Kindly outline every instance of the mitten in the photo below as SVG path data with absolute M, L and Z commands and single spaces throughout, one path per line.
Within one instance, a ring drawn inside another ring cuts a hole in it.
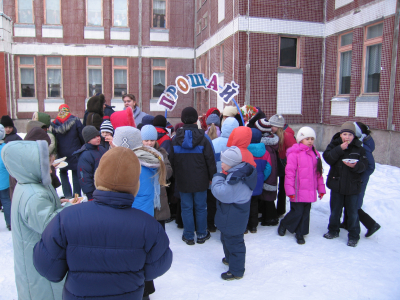
M 325 194 L 324 193 L 319 193 L 318 195 L 320 200 L 321 199 L 322 199 Z
M 287 196 L 291 199 L 295 199 L 295 195 L 289 195 Z

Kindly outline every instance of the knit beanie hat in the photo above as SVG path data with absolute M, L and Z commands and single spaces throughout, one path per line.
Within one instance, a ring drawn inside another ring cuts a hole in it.
M 113 136 L 114 134 L 114 129 L 110 121 L 108 120 L 104 120 L 100 127 L 100 132 L 108 132 L 112 134 Z
M 281 115 L 275 114 L 277 115 L 273 115 L 269 120 L 269 124 L 270 122 L 271 126 L 283 128 L 285 124 L 285 120 L 283 116 Z
M 100 132 L 96 129 L 97 128 L 91 125 L 87 125 L 89 126 L 85 126 L 82 131 L 82 135 L 85 142 L 86 143 L 87 143 L 92 139 L 98 136 L 100 136 Z
M 13 120 L 9 117 L 11 116 L 5 115 L 1 117 L 1 122 L 0 120 L 1 125 L 3 125 L 5 127 L 14 127 L 14 125 Z
M 303 139 L 311 137 L 313 137 L 315 141 L 316 137 L 316 135 L 314 130 L 310 127 L 304 127 L 300 128 L 297 134 L 296 139 L 299 144 Z
M 356 133 L 356 129 L 354 123 L 355 122 L 348 121 L 346 122 L 342 125 L 340 129 L 340 133 L 347 132 L 352 133 L 355 137 Z
M 223 116 L 231 117 L 235 117 L 238 113 L 238 111 L 236 107 L 234 106 L 228 105 L 227 107 L 226 105 L 223 111 Z
M 154 119 L 153 122 L 153 126 L 157 126 L 165 128 L 167 125 L 167 121 L 165 117 L 161 115 L 157 115 Z
M 239 148 L 235 146 L 234 146 L 227 148 L 225 151 L 221 152 L 221 162 L 222 162 L 231 167 L 233 167 L 241 163 L 242 161 L 242 156 L 241 152 Z
M 252 137 L 251 141 L 252 145 L 254 143 L 260 143 L 261 141 L 262 135 L 261 131 L 256 128 L 251 128 L 252 133 Z
M 215 115 L 220 116 L 220 112 L 218 108 L 214 107 L 213 107 L 209 109 L 208 110 L 206 113 L 206 119 L 212 114 L 217 114 Z
M 146 115 L 142 118 L 142 122 L 140 122 L 144 125 L 153 125 L 155 117 L 151 115 Z
M 264 134 L 265 133 L 269 133 L 271 132 L 271 128 L 272 126 L 270 122 L 265 118 L 264 119 L 260 119 L 255 123 L 255 127 L 259 130 Z
M 131 107 L 128 107 L 124 110 L 115 112 L 110 116 L 110 120 L 114 129 L 117 129 L 118 127 L 125 126 L 129 126 L 136 127 L 135 120 L 134 121 L 133 111 Z
M 181 121 L 185 124 L 193 124 L 197 122 L 198 118 L 198 114 L 196 110 L 192 107 L 187 107 L 183 109 L 181 115 Z
M 158 138 L 158 134 L 156 128 L 152 125 L 146 125 L 141 128 L 141 135 L 142 141 L 145 140 L 157 140 Z
M 112 142 L 115 146 L 120 147 L 128 148 L 132 150 L 143 146 L 142 141 L 141 135 L 141 131 L 136 128 L 129 126 L 121 126 L 123 127 L 118 127 L 115 131 L 114 137 Z
M 0 140 L 3 140 L 5 137 L 5 131 L 4 126 L 0 124 Z
M 103 155 L 94 176 L 96 189 L 103 190 L 109 190 L 124 193 L 128 193 L 136 196 L 139 189 L 140 184 L 139 180 L 141 168 L 139 160 L 133 151 L 122 147 L 117 147 L 109 150 Z M 133 129 L 133 127 L 128 127 Z
M 220 117 L 219 119 L 218 115 L 214 114 L 210 114 L 207 119 L 206 122 L 207 125 L 209 125 L 213 124 L 219 127 L 220 125 Z

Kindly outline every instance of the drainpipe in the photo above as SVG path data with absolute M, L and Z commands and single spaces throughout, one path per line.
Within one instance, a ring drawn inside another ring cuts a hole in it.
M 11 60 L 11 55 L 12 54 L 8 53 L 7 56 L 8 65 L 7 63 L 8 73 L 8 80 L 9 98 L 9 110 L 11 117 L 12 115 L 12 89 L 11 76 L 12 78 L 11 70 L 11 66 L 10 58 Z
M 396 6 L 395 22 L 394 27 L 394 31 L 392 48 L 391 67 L 392 65 L 390 77 L 389 100 L 388 111 L 387 126 L 387 130 L 394 130 L 393 117 L 393 111 L 395 91 L 395 86 L 397 63 L 397 56 L 399 36 L 399 26 L 400 4 L 400 0 L 398 0 Z
M 15 96 L 16 95 L 15 90 L 16 92 L 15 80 L 14 73 L 15 75 L 14 60 L 14 56 L 15 55 L 11 54 L 11 75 L 10 75 L 12 82 L 13 95 L 12 100 L 13 98 L 13 103 L 12 108 L 10 108 L 11 117 L 12 119 L 16 119 L 17 117 L 17 111 L 16 107 L 17 107 Z
M 246 85 L 245 100 L 244 104 L 246 105 L 250 105 L 250 44 L 249 37 L 250 39 L 249 24 L 249 16 L 250 4 L 250 0 L 248 0 L 247 15 L 247 22 L 248 20 L 247 29 L 247 52 L 246 71 Z
M 324 35 L 323 39 L 322 52 L 322 56 L 320 82 L 320 122 L 322 125 L 323 121 L 324 103 L 324 89 L 325 81 L 326 61 L 326 41 L 325 30 L 325 26 L 324 27 L 324 31 L 323 35 Z M 324 1 L 323 15 L 323 19 L 324 25 L 326 25 L 326 16 L 327 4 L 327 0 Z
M 143 109 L 142 104 L 142 0 L 139 0 L 139 31 L 138 36 L 139 34 L 138 43 L 138 56 L 139 62 L 138 71 L 139 79 L 138 77 L 139 83 L 139 87 L 138 96 L 139 106 L 142 110 Z
M 197 55 L 196 51 L 197 43 L 197 30 L 196 32 L 197 26 L 197 13 L 198 1 L 203 1 L 201 0 L 195 0 L 194 5 L 195 5 L 194 14 L 195 25 L 194 28 L 194 56 L 193 69 L 193 73 L 196 73 L 197 63 L 197 58 L 196 60 Z M 193 106 L 196 110 L 197 108 L 197 102 L 195 90 L 193 90 Z

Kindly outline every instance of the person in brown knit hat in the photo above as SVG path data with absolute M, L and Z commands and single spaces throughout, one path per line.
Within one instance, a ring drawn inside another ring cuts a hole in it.
M 35 246 L 33 257 L 35 268 L 41 275 L 54 282 L 62 281 L 68 271 L 63 293 L 65 299 L 89 298 L 120 299 L 142 299 L 145 280 L 152 280 L 166 273 L 172 264 L 172 252 L 169 247 L 169 239 L 161 225 L 150 215 L 131 206 L 139 189 L 140 163 L 134 152 L 128 148 L 116 147 L 105 153 L 101 159 L 95 174 L 95 181 L 97 189 L 93 194 L 95 200 L 66 208 L 64 213 L 57 214 L 44 231 L 41 239 Z

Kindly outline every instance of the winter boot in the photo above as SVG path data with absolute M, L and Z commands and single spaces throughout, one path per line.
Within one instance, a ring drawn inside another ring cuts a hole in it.
M 202 237 L 204 238 L 197 238 L 197 242 L 198 244 L 202 244 L 205 243 L 206 240 L 210 239 L 211 235 L 209 231 L 208 230 L 206 236 Z
M 228 271 L 229 272 L 226 272 L 221 274 L 221 278 L 225 280 L 230 280 L 239 279 L 243 278 L 243 276 L 239 277 L 240 276 L 234 276 L 233 274 Z
M 347 245 L 348 246 L 352 247 L 356 247 L 358 242 L 358 240 L 350 240 L 349 238 Z
M 339 233 L 337 232 L 328 231 L 328 232 L 323 235 L 324 238 L 329 239 L 333 239 L 339 237 Z
M 281 222 L 278 228 L 278 233 L 280 236 L 284 236 L 286 232 L 286 228 L 283 226 L 282 222 Z
M 194 240 L 191 240 L 187 239 L 183 236 L 182 235 L 182 239 L 185 243 L 186 242 L 187 245 L 195 245 L 195 244 Z
M 261 222 L 261 226 L 277 226 L 279 223 L 279 219 L 271 219 L 269 220 L 268 220 Z
M 367 234 L 366 232 L 365 237 L 369 237 L 373 235 L 376 231 L 377 231 L 382 227 L 377 223 L 376 223 L 371 227 L 373 228 L 368 229 Z
M 222 263 L 226 265 L 230 265 L 229 264 L 225 257 L 222 259 Z
M 301 245 L 305 244 L 305 240 L 303 235 L 300 235 L 296 234 L 296 237 L 297 243 Z

